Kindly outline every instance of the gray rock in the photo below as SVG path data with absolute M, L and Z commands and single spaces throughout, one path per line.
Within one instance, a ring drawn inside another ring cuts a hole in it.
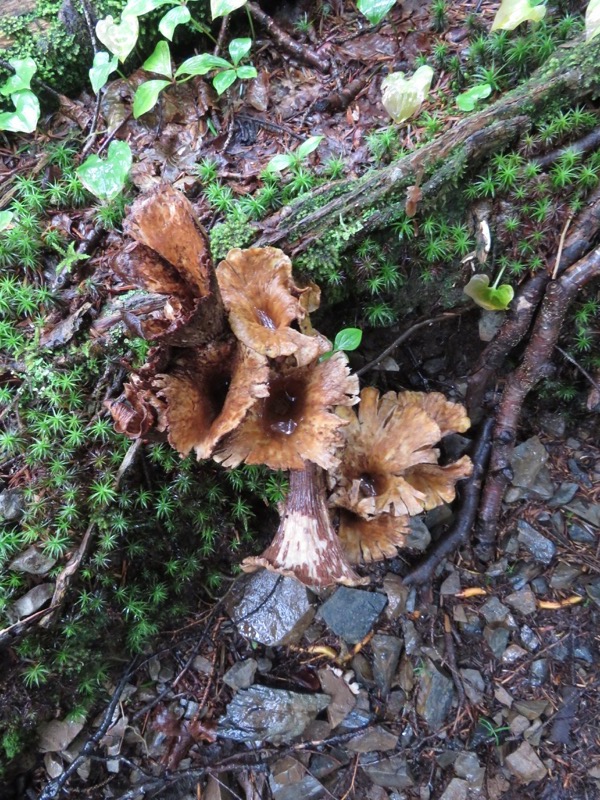
M 553 531 L 559 536 L 563 536 L 565 529 L 565 524 L 564 515 L 559 511 L 555 511 L 550 518 L 552 526 Z
M 23 492 L 18 489 L 6 489 L 0 493 L 0 517 L 8 521 L 14 521 L 19 519 L 24 513 L 23 498 Z
M 539 422 L 544 431 L 556 438 L 561 439 L 566 435 L 566 421 L 563 415 L 550 413 L 544 413 L 540 415 Z
M 18 571 L 25 572 L 29 574 L 40 575 L 46 574 L 56 563 L 58 559 L 48 557 L 39 551 L 32 546 L 18 556 L 9 564 L 9 568 Z
M 442 583 L 440 587 L 440 594 L 453 596 L 457 594 L 461 589 L 460 575 L 457 571 L 453 571 Z
M 384 697 L 388 695 L 390 691 L 393 678 L 397 668 L 402 647 L 402 641 L 396 637 L 377 633 L 371 640 L 373 671 L 374 680 Z
M 479 323 L 478 325 L 479 337 L 482 342 L 490 342 L 503 324 L 505 320 L 505 316 L 504 312 L 486 310 L 482 310 L 480 314 Z
M 554 569 L 549 581 L 550 587 L 556 590 L 563 590 L 570 589 L 581 573 L 581 569 L 575 565 L 571 565 L 561 561 Z
M 518 520 L 517 525 L 519 543 L 530 552 L 534 559 L 540 563 L 547 565 L 551 562 L 556 552 L 556 545 L 523 520 Z
M 398 736 L 392 733 L 382 726 L 376 726 L 366 731 L 359 733 L 356 737 L 347 742 L 346 747 L 351 751 L 357 753 L 369 753 L 375 751 L 384 751 L 394 750 L 398 743 Z
M 452 680 L 440 671 L 431 660 L 427 659 L 425 667 L 420 675 L 416 706 L 417 711 L 433 731 L 439 731 L 450 711 L 454 697 L 454 686 Z
M 10 609 L 9 613 L 11 620 L 15 621 L 29 616 L 44 606 L 53 596 L 55 587 L 55 583 L 44 583 L 36 586 L 15 602 Z
M 241 689 L 246 689 L 252 685 L 257 669 L 257 661 L 253 659 L 242 660 L 237 662 L 224 674 L 223 679 L 224 683 L 236 690 Z
M 544 465 L 538 474 L 538 475 L 534 483 L 531 487 L 529 491 L 532 495 L 548 501 L 555 495 L 556 487 L 551 478 L 549 469 Z
M 578 543 L 589 544 L 595 543 L 597 540 L 597 534 L 577 523 L 573 523 L 568 526 L 568 535 L 571 540 Z
M 557 508 L 568 503 L 572 500 L 579 489 L 579 485 L 571 482 L 564 482 L 560 484 L 559 488 L 547 505 L 551 508 Z
M 503 627 L 492 627 L 488 625 L 484 627 L 483 636 L 496 659 L 501 657 L 507 646 L 509 637 L 509 631 Z
M 485 688 L 485 683 L 481 674 L 478 670 L 467 668 L 459 670 L 461 675 L 466 696 L 474 705 L 478 705 L 482 701 Z
M 547 594 L 549 590 L 549 586 L 547 581 L 544 576 L 539 576 L 531 580 L 531 587 L 534 592 L 537 596 L 543 596 Z
M 419 635 L 413 622 L 409 620 L 403 619 L 401 620 L 405 652 L 409 655 L 413 655 L 419 650 L 421 642 Z
M 571 473 L 587 488 L 592 488 L 593 485 L 590 479 L 586 470 L 582 468 L 577 460 L 573 458 L 567 460 L 568 466 Z
M 522 658 L 527 655 L 527 651 L 523 648 L 517 645 L 513 644 L 508 646 L 502 654 L 501 659 L 503 663 L 510 664 L 514 663 Z
M 513 474 L 512 485 L 523 488 L 530 488 L 535 482 L 542 468 L 546 463 L 548 459 L 548 453 L 545 447 L 537 436 L 535 436 L 523 442 L 514 449 L 511 459 L 511 465 L 513 469 Z
M 387 604 L 387 596 L 381 593 L 340 587 L 335 592 L 323 605 L 320 610 L 320 614 L 331 631 L 348 642 L 354 644 L 360 642 L 371 630 L 375 622 Z
M 317 800 L 329 794 L 325 788 L 306 768 L 302 763 L 289 756 L 281 759 L 273 764 L 269 780 L 272 796 L 276 800 Z
M 385 616 L 390 619 L 395 619 L 406 610 L 406 603 L 409 592 L 409 587 L 405 586 L 400 577 L 392 573 L 388 573 L 384 578 L 383 583 L 383 590 L 388 599 L 388 603 L 385 609 Z
M 64 720 L 51 720 L 50 722 L 44 723 L 39 727 L 39 736 L 38 749 L 42 752 L 59 752 L 65 750 L 83 728 L 84 723 Z
M 367 753 L 360 757 L 359 763 L 374 785 L 389 789 L 404 790 L 414 786 L 414 780 L 409 768 L 405 757 L 400 754 L 394 755 L 388 758 L 380 758 L 376 753 Z
M 526 615 L 533 614 L 536 610 L 536 599 L 534 593 L 528 588 L 523 588 L 505 597 L 506 603 L 512 607 L 516 611 L 521 614 Z
M 574 500 L 564 507 L 596 528 L 600 528 L 600 503 L 588 503 L 587 501 L 579 500 Z
M 420 517 L 410 517 L 409 523 L 410 525 L 410 532 L 407 537 L 406 546 L 414 550 L 421 551 L 426 550 L 431 542 L 431 535 L 428 527 Z
M 479 611 L 488 623 L 504 623 L 508 618 L 510 614 L 510 610 L 504 605 L 500 601 L 497 597 L 492 597 L 484 603 L 479 610 Z
M 425 514 L 424 522 L 428 529 L 433 529 L 439 526 L 446 525 L 453 521 L 454 517 L 451 507 L 447 504 L 444 504 L 437 506 Z
M 313 595 L 301 584 L 293 578 L 283 577 L 263 569 L 246 577 L 231 595 L 227 607 L 228 613 L 242 636 L 269 646 L 289 645 L 298 642 L 314 617 Z
M 225 716 L 220 719 L 217 730 L 219 736 L 237 741 L 256 743 L 266 741 L 276 744 L 287 743 L 301 734 L 318 713 L 326 708 L 330 701 L 329 697 L 323 694 L 305 695 L 285 690 L 274 689 L 264 686 L 256 685 L 244 690 L 239 690 L 227 707 Z
M 549 677 L 549 667 L 547 659 L 538 659 L 532 663 L 529 671 L 530 673 L 530 681 L 533 686 L 541 686 L 545 684 Z
M 439 800 L 467 800 L 468 795 L 469 783 L 466 781 L 459 778 L 452 778 L 450 782 L 441 796 Z
M 469 450 L 472 444 L 472 440 L 457 433 L 453 433 L 445 436 L 443 440 L 443 447 L 446 458 L 450 461 L 456 461 Z
M 590 648 L 584 645 L 577 644 L 573 649 L 573 657 L 579 660 L 581 660 L 591 665 L 594 664 L 594 656 Z
M 518 780 L 521 784 L 527 784 L 533 781 L 540 781 L 547 775 L 547 770 L 531 745 L 527 742 L 523 742 L 515 752 L 506 757 L 506 764 L 511 772 Z
M 475 782 L 480 775 L 481 770 L 481 766 L 476 754 L 468 751 L 465 751 L 458 754 L 454 763 L 454 770 L 457 777 L 473 782 Z

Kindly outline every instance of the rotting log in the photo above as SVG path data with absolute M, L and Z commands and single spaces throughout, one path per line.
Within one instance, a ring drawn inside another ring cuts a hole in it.
M 357 180 L 351 178 L 331 183 L 305 195 L 265 219 L 259 227 L 255 246 L 277 245 L 293 257 L 305 252 L 315 245 L 322 249 L 328 237 L 343 222 L 347 235 L 343 241 L 344 248 L 376 230 L 383 229 L 400 216 L 405 208 L 407 187 L 423 179 L 421 205 L 457 187 L 466 174 L 479 166 L 489 156 L 514 142 L 548 111 L 548 105 L 570 107 L 600 93 L 600 73 L 597 68 L 600 58 L 600 37 L 590 42 L 562 48 L 526 81 L 483 110 L 469 115 L 429 143 L 387 166 L 369 172 Z

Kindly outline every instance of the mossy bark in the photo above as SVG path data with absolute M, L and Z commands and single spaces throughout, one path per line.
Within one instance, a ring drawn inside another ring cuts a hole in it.
M 442 202 L 450 196 L 455 200 L 456 191 L 466 184 L 471 174 L 492 154 L 513 143 L 551 110 L 566 109 L 600 95 L 600 36 L 590 42 L 562 49 L 524 83 L 481 111 L 469 115 L 431 142 L 387 166 L 370 171 L 359 179 L 339 181 L 305 195 L 268 218 L 262 223 L 256 246 L 277 245 L 293 256 L 314 254 L 336 258 L 354 242 L 375 231 L 383 229 L 403 214 L 406 203 L 406 190 L 410 185 L 420 184 L 422 195 L 419 207 Z

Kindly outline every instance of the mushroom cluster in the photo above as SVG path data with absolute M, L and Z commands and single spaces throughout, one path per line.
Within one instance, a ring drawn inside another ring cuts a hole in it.
M 135 201 L 125 229 L 133 240 L 118 260 L 117 270 L 148 290 L 166 295 L 162 310 L 135 326 L 160 344 L 151 351 L 149 362 L 125 385 L 123 395 L 108 406 L 119 430 L 132 437 L 164 437 L 183 457 L 193 450 L 199 459 L 211 458 L 228 468 L 245 462 L 289 471 L 289 490 L 274 541 L 261 556 L 244 560 L 242 568 L 249 571 L 264 567 L 318 588 L 335 583 L 354 585 L 366 582 L 351 565 L 391 557 L 406 543 L 409 516 L 454 499 L 456 482 L 470 474 L 471 464 L 466 455 L 454 464 L 439 466 L 436 445 L 446 433 L 466 431 L 470 423 L 463 408 L 440 395 L 409 392 L 379 394 L 375 388 L 360 389 L 342 351 L 323 358 L 332 348 L 327 339 L 311 328 L 308 313 L 318 307 L 319 293 L 316 285 L 300 286 L 293 279 L 291 261 L 279 248 L 232 249 L 214 271 L 210 269 L 206 236 L 198 225 L 188 200 L 170 188 Z

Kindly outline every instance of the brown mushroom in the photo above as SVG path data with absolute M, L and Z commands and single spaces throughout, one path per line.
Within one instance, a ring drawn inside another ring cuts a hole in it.
M 306 365 L 331 348 L 329 342 L 319 334 L 306 335 L 289 326 L 295 321 L 302 321 L 306 316 L 306 303 L 301 301 L 302 293 L 311 291 L 311 301 L 317 296 L 311 286 L 307 290 L 298 289 L 292 278 L 292 265 L 290 260 L 279 248 L 232 249 L 218 266 L 216 272 L 221 295 L 228 315 L 231 328 L 238 339 L 250 348 L 272 359 L 293 355 L 298 365 Z
M 337 450 L 345 441 L 340 429 L 348 423 L 333 411 L 334 407 L 342 408 L 358 402 L 358 378 L 350 373 L 346 357 L 338 351 L 329 360 L 300 367 L 282 367 L 271 371 L 268 388 L 268 397 L 259 400 L 252 406 L 244 420 L 219 446 L 212 458 L 227 467 L 235 467 L 243 461 L 249 464 L 264 464 L 274 469 L 304 470 L 305 461 L 310 461 L 328 470 L 339 464 Z
M 366 563 L 396 557 L 398 549 L 405 548 L 410 529 L 408 516 L 397 517 L 384 513 L 367 521 L 353 512 L 346 509 L 340 509 L 339 532 L 339 538 L 350 563 L 356 564 L 362 561 Z
M 338 537 L 333 528 L 326 503 L 326 498 L 321 470 L 315 464 L 307 463 L 303 469 L 290 471 L 290 485 L 277 533 L 271 545 L 258 557 L 247 558 L 242 563 L 242 570 L 253 571 L 262 567 L 286 576 L 292 576 L 307 586 L 323 587 L 336 583 L 355 585 L 367 583 L 368 579 L 360 578 L 351 567 L 345 555 Z

